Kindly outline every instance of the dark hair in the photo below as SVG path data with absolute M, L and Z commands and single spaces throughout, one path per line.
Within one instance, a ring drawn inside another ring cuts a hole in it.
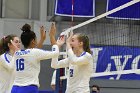
M 10 35 L 9 35 L 5 37 L 3 37 L 0 41 L 0 55 L 4 53 L 5 53 L 5 52 L 10 50 L 8 46 L 8 43 L 11 44 L 11 40 L 15 39 L 13 38 L 18 36 L 12 34 Z
M 20 29 L 23 31 L 21 35 L 21 41 L 25 48 L 27 48 L 30 44 L 30 42 L 34 39 L 35 41 L 36 35 L 32 30 L 31 32 L 31 26 L 28 24 L 24 24 L 26 25 L 22 25 L 24 26 Z
M 94 87 L 96 87 L 98 91 L 100 91 L 100 87 L 97 85 L 92 85 L 92 89 Z
M 91 54 L 92 53 L 90 49 L 90 44 L 88 36 L 85 35 L 80 33 L 76 33 L 75 35 L 77 35 L 79 41 L 82 42 L 83 42 L 83 47 L 84 51 L 85 51 Z

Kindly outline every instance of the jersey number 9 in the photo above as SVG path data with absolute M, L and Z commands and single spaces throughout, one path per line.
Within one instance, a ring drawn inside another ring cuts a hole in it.
M 16 71 L 20 71 L 24 70 L 24 59 L 17 59 L 16 62 Z

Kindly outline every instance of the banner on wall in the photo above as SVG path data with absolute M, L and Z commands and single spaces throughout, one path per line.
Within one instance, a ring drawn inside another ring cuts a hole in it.
M 95 67 L 96 69 L 95 73 L 108 71 L 110 72 L 112 71 L 129 70 L 136 69 L 140 69 L 140 48 L 136 47 L 132 47 L 118 46 L 100 46 L 96 47 L 92 45 L 91 46 L 92 51 L 93 49 L 93 53 L 94 61 L 96 61 L 97 62 Z M 118 80 L 122 79 L 131 80 L 140 80 L 140 73 L 136 73 L 132 74 L 124 74 L 112 75 L 97 77 L 95 78 L 102 79 L 111 79 Z
M 140 2 L 139 2 L 135 4 L 125 8 L 119 11 L 107 16 L 107 18 L 113 18 L 124 19 L 128 19 L 139 20 L 140 18 Z M 120 6 L 129 2 L 133 0 L 107 0 L 107 11 L 109 11 Z
M 74 17 L 94 17 L 95 15 L 95 0 L 74 0 L 73 3 L 73 13 Z M 56 0 L 55 9 L 55 13 L 56 15 L 65 16 L 72 16 L 72 0 Z

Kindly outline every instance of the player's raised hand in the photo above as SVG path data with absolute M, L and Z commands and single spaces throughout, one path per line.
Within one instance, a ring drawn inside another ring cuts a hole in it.
M 46 38 L 46 32 L 44 26 L 41 26 L 40 29 L 40 39 L 38 43 L 37 44 L 37 48 L 42 48 L 44 42 Z
M 46 32 L 44 26 L 41 26 L 40 29 L 40 37 L 42 41 L 43 39 L 43 42 L 46 38 Z
M 56 43 L 55 35 L 56 33 L 56 28 L 54 24 L 55 23 L 52 23 L 51 28 L 49 33 L 51 45 L 57 44 Z
M 67 48 L 70 49 L 71 47 L 70 43 L 72 40 L 73 33 L 74 32 L 70 31 L 68 37 L 66 41 Z
M 56 27 L 54 23 L 52 23 L 51 28 L 49 34 L 49 36 L 55 36 L 56 32 Z
M 60 48 L 65 42 L 65 36 L 61 36 L 57 41 L 57 44 Z
M 73 33 L 71 30 L 68 34 L 68 39 L 67 37 L 66 43 L 70 43 L 72 39 Z

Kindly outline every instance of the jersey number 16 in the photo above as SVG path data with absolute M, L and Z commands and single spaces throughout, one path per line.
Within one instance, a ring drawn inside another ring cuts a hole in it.
M 20 71 L 24 70 L 24 59 L 17 59 L 16 62 L 16 71 Z

